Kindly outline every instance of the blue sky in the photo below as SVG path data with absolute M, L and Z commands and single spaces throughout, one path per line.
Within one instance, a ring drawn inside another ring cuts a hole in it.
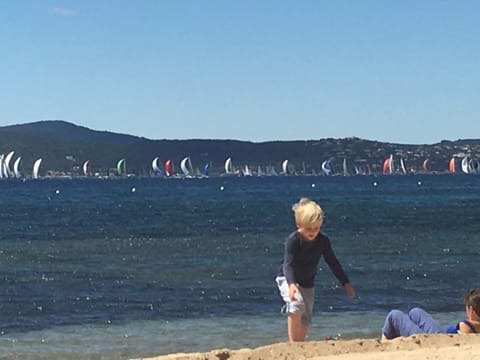
M 217 0 L 109 0 L 48 1 L 21 0 L 0 2 L 0 126 L 50 119 L 60 119 L 91 128 L 141 136 L 153 139 L 233 139 L 257 141 L 358 137 L 373 140 L 417 144 L 464 138 L 480 138 L 480 1 L 376 0 L 347 1 Z

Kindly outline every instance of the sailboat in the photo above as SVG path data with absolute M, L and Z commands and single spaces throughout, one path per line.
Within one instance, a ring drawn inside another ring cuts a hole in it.
M 472 162 L 468 157 L 469 156 L 465 156 L 462 160 L 461 164 L 461 168 L 463 173 L 468 174 L 473 173 L 473 169 Z
M 40 158 L 35 161 L 33 166 L 32 177 L 33 179 L 37 179 L 39 178 L 39 174 L 40 166 L 42 162 L 42 158 Z
M 155 157 L 152 161 L 152 165 L 151 163 L 153 173 L 157 175 L 158 174 L 162 174 L 162 170 L 159 165 L 158 163 L 159 159 L 159 157 Z
M 406 167 L 404 161 L 404 159 L 402 158 L 400 158 L 400 168 L 403 175 L 406 175 L 407 173 Z
M 4 162 L 4 173 L 5 177 L 13 177 L 14 175 L 14 174 L 10 167 L 10 164 L 12 157 L 13 159 L 14 151 L 10 151 L 5 157 Z
M 278 174 L 274 166 L 272 165 L 268 165 L 267 172 L 268 175 L 274 176 L 278 176 Z
M 193 169 L 190 158 L 188 156 L 181 160 L 180 167 L 185 177 L 192 177 L 193 173 Z
M 210 165 L 211 164 L 207 163 L 204 165 L 203 172 L 203 176 L 208 177 L 209 175 L 209 171 Z
M 281 174 L 286 175 L 288 175 L 289 171 L 288 170 L 288 166 L 289 160 L 287 159 L 282 162 L 282 170 Z
M 21 177 L 21 173 L 20 168 L 22 158 L 20 155 L 15 161 L 13 170 L 15 178 L 19 178 Z
M 171 161 L 170 159 L 166 161 L 164 165 L 165 169 L 165 174 L 169 177 L 174 175 L 174 172 L 172 160 Z
M 225 173 L 221 175 L 224 175 L 222 176 L 238 175 L 240 174 L 239 170 L 235 170 L 235 169 L 233 166 L 232 160 L 229 156 L 229 158 L 227 158 L 224 165 Z
M 383 165 L 382 170 L 384 174 L 393 174 L 394 170 L 394 169 L 393 155 L 392 154 L 387 158 L 385 159 Z
M 242 175 L 245 176 L 251 176 L 253 175 L 251 170 L 250 169 L 248 165 L 245 165 L 243 170 L 242 171 Z
M 428 159 L 425 159 L 422 165 L 422 167 L 423 171 L 428 172 L 429 167 L 428 165 L 428 161 L 429 163 Z
M 262 166 L 258 165 L 257 170 L 257 176 L 264 176 L 264 172 L 261 167 Z
M 88 170 L 89 160 L 87 160 L 83 163 L 82 168 L 83 172 L 85 176 L 88 176 Z
M 322 170 L 324 173 L 324 174 L 328 176 L 329 175 L 332 173 L 331 160 L 332 159 L 324 160 L 321 166 Z
M 455 173 L 456 169 L 455 168 L 455 159 L 456 158 L 452 157 L 449 162 L 449 164 L 448 168 L 450 173 Z
M 477 161 L 472 161 L 473 163 L 472 168 L 472 172 L 477 174 L 480 173 L 480 161 L 476 160 Z
M 227 158 L 224 165 L 225 173 L 228 174 L 233 174 L 233 169 L 232 160 L 229 156 L 229 158 Z
M 386 158 L 383 163 L 382 170 L 383 174 L 388 174 L 389 172 L 389 165 L 390 159 L 388 158 Z
M 117 163 L 116 170 L 117 168 L 117 174 L 120 176 L 125 176 L 126 174 L 126 162 L 124 158 L 120 160 Z
M 348 176 L 350 175 L 348 169 L 347 162 L 347 158 L 344 158 L 343 161 L 343 174 L 344 176 Z
M 0 179 L 4 178 L 4 154 L 1 154 L 0 157 Z

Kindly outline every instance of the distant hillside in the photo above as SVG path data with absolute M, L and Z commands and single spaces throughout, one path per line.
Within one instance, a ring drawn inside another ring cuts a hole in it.
M 98 131 L 92 130 L 86 127 L 76 125 L 65 121 L 57 120 L 50 120 L 24 124 L 0 127 L 0 129 L 11 133 L 28 135 L 54 139 L 61 139 L 65 141 L 74 141 L 100 143 L 109 143 L 132 142 L 139 138 L 134 136 L 114 133 L 105 131 Z
M 0 154 L 15 151 L 15 157 L 22 156 L 25 172 L 29 172 L 36 158 L 43 157 L 42 169 L 76 173 L 85 160 L 90 160 L 90 170 L 105 173 L 114 168 L 119 159 L 126 158 L 128 172 L 143 176 L 149 173 L 152 159 L 158 156 L 162 162 L 171 159 L 177 169 L 182 158 L 189 155 L 194 167 L 202 168 L 205 163 L 209 163 L 213 173 L 221 173 L 226 158 L 231 157 L 235 166 L 240 167 L 247 165 L 254 170 L 259 166 L 274 166 L 279 172 L 281 162 L 286 159 L 299 171 L 319 173 L 322 160 L 331 159 L 335 171 L 342 172 L 342 162 L 345 157 L 350 169 L 356 166 L 380 172 L 383 160 L 392 153 L 396 159 L 403 157 L 408 169 L 419 170 L 423 161 L 428 157 L 431 171 L 445 171 L 450 157 L 455 155 L 459 158 L 467 155 L 480 160 L 480 140 L 443 141 L 437 144 L 425 145 L 412 145 L 385 143 L 354 138 L 336 139 L 324 139 L 305 141 L 277 141 L 256 143 L 232 140 L 153 140 L 134 136 L 94 130 L 63 121 L 40 121 L 32 123 L 0 127 Z

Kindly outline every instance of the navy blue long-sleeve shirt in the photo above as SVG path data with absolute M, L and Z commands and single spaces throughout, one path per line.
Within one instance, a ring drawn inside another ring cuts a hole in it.
M 306 240 L 296 231 L 287 238 L 285 246 L 284 260 L 282 265 L 279 270 L 278 276 L 285 276 L 288 284 L 296 283 L 305 288 L 309 288 L 314 286 L 314 281 L 320 259 L 323 256 L 326 262 L 337 279 L 344 285 L 350 282 L 348 278 L 331 247 L 330 241 L 328 237 L 319 233 L 317 237 L 311 241 Z

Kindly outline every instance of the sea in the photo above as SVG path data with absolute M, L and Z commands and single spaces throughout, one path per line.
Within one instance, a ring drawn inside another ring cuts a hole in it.
M 179 352 L 200 352 L 223 348 L 236 349 L 257 347 L 287 340 L 286 315 L 281 313 L 282 303 L 274 280 L 283 257 L 285 239 L 295 228 L 291 206 L 302 197 L 313 198 L 323 207 L 326 217 L 321 231 L 330 238 L 333 248 L 357 292 L 356 299 L 349 299 L 327 265 L 321 260 L 316 280 L 316 299 L 313 322 L 307 340 L 370 338 L 379 338 L 385 316 L 391 308 L 406 310 L 414 306 L 424 306 L 441 324 L 448 325 L 464 317 L 463 294 L 468 288 L 480 286 L 480 175 L 417 174 L 406 176 L 313 176 L 225 177 L 194 179 L 133 178 L 117 179 L 46 179 L 0 182 L 0 359 L 132 359 Z

